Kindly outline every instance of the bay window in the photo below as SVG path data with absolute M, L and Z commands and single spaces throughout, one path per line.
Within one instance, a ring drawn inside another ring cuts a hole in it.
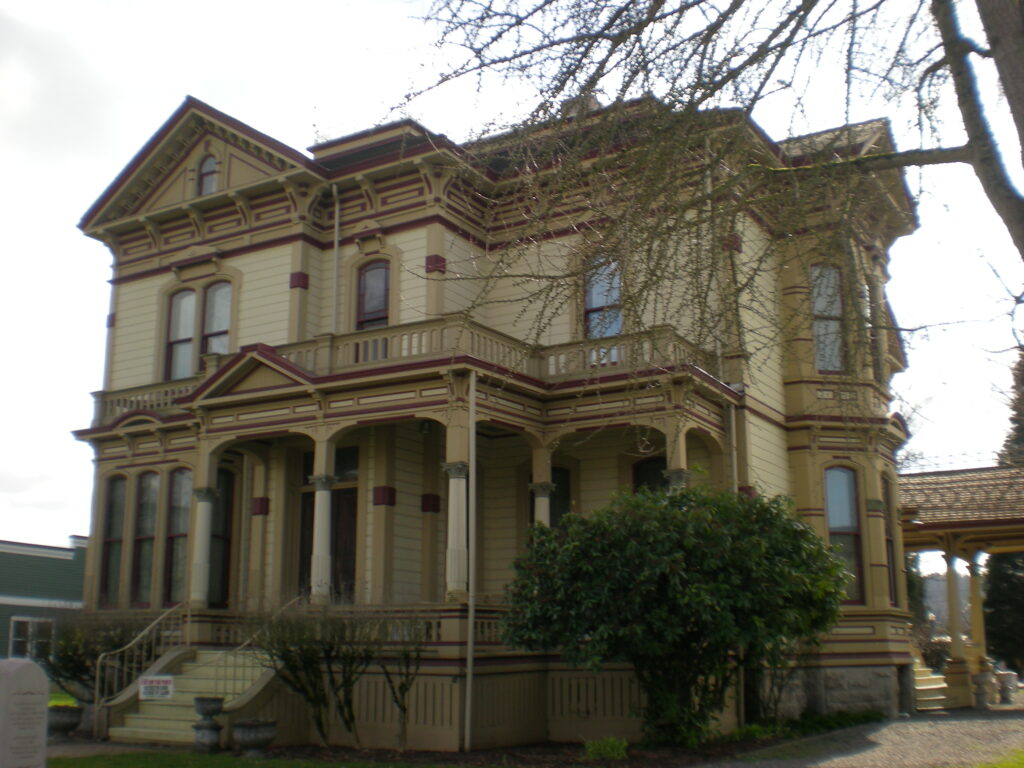
M 844 368 L 843 339 L 843 326 L 842 277 L 839 268 L 829 264 L 818 264 L 811 267 L 811 302 L 815 348 L 815 361 L 817 370 L 823 372 L 841 372 Z
M 863 600 L 862 587 L 860 517 L 857 489 L 857 475 L 852 469 L 841 467 L 832 467 L 825 470 L 825 503 L 829 534 L 829 541 L 835 552 L 844 562 L 847 570 L 853 578 L 847 587 L 847 597 L 849 601 L 859 602 Z

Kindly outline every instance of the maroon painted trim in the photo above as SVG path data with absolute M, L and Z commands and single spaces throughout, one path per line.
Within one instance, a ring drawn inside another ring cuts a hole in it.
M 447 266 L 445 257 L 438 254 L 428 254 L 425 259 L 425 269 L 426 273 L 446 273 L 446 266 Z
M 743 249 L 742 239 L 739 233 L 733 232 L 723 237 L 722 244 L 723 249 L 727 251 L 741 253 Z
M 252 516 L 265 516 L 269 515 L 269 497 L 254 497 L 251 499 L 250 512 Z
M 292 289 L 298 288 L 303 289 L 309 289 L 309 274 L 305 272 L 292 272 L 289 277 L 289 288 Z
M 389 486 L 377 486 L 372 489 L 372 504 L 378 506 L 394 506 L 396 502 L 396 488 Z
M 234 424 L 221 427 L 208 427 L 205 431 L 206 434 L 221 434 L 229 432 L 236 432 L 239 439 L 251 440 L 257 437 L 266 437 L 266 434 L 253 435 L 243 431 L 245 427 L 251 425 L 244 425 Z M 284 419 L 252 423 L 251 427 L 268 427 L 308 423 L 317 419 L 317 416 L 295 416 Z M 289 430 L 285 430 L 282 434 L 290 434 Z
M 421 512 L 426 513 L 439 513 L 441 506 L 441 498 L 439 494 L 421 494 Z
M 978 518 L 967 521 L 931 522 L 912 523 L 905 526 L 904 537 L 912 536 L 919 532 L 935 530 L 942 531 L 952 529 L 968 529 L 981 528 L 988 530 L 1006 528 L 1018 528 L 1024 521 L 1024 517 L 1017 518 Z M 918 514 L 921 510 L 915 510 Z
M 298 233 L 218 252 L 216 258 L 223 260 L 298 242 L 308 244 L 321 250 L 326 250 L 329 246 L 304 233 Z M 109 282 L 114 285 L 125 283 L 169 273 L 175 269 L 210 260 L 209 254 L 182 260 L 128 275 L 114 277 Z M 151 253 L 118 263 L 118 269 L 140 262 L 159 260 L 160 257 L 185 250 L 186 246 Z M 239 233 L 232 233 L 225 236 L 189 244 L 187 248 L 215 245 L 226 240 L 236 239 Z M 267 229 L 280 228 L 281 221 L 274 221 L 266 224 L 246 229 L 245 233 L 250 234 Z

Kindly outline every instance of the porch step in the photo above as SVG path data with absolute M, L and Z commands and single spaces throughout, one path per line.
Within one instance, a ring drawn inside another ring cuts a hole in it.
M 914 667 L 916 710 L 921 711 L 931 711 L 945 709 L 948 703 L 946 692 L 947 686 L 943 675 L 935 673 L 920 661 L 915 659 Z
M 135 703 L 134 711 L 125 714 L 123 724 L 109 728 L 109 739 L 114 742 L 166 744 L 191 744 L 195 742 L 195 734 L 192 725 L 200 719 L 194 708 L 194 698 L 198 696 L 224 696 L 224 679 L 235 680 L 236 690 L 243 691 L 249 687 L 262 675 L 264 668 L 255 653 L 248 651 L 203 650 L 197 651 L 193 660 L 181 664 L 178 673 L 174 675 L 174 694 L 167 701 L 141 701 Z

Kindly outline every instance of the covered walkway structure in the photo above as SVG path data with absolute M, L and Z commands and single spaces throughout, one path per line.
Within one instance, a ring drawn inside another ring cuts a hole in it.
M 972 692 L 971 675 L 991 670 L 985 652 L 981 555 L 1024 551 L 1024 467 L 999 466 L 974 469 L 905 474 L 900 478 L 901 516 L 904 550 L 910 552 L 937 550 L 943 552 L 947 566 L 948 629 L 951 638 L 950 659 L 946 667 L 947 699 L 950 706 L 971 706 L 975 700 Z M 957 559 L 966 560 L 970 578 L 970 643 L 964 643 L 959 611 L 955 577 Z

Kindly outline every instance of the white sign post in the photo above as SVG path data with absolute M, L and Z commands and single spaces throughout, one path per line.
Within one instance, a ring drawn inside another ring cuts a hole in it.
M 0 659 L 0 768 L 45 768 L 46 760 L 47 712 L 49 697 L 49 682 L 41 667 L 33 661 L 22 659 Z
M 174 677 L 171 675 L 153 675 L 139 677 L 138 697 L 140 701 L 162 701 L 172 699 L 174 691 Z

